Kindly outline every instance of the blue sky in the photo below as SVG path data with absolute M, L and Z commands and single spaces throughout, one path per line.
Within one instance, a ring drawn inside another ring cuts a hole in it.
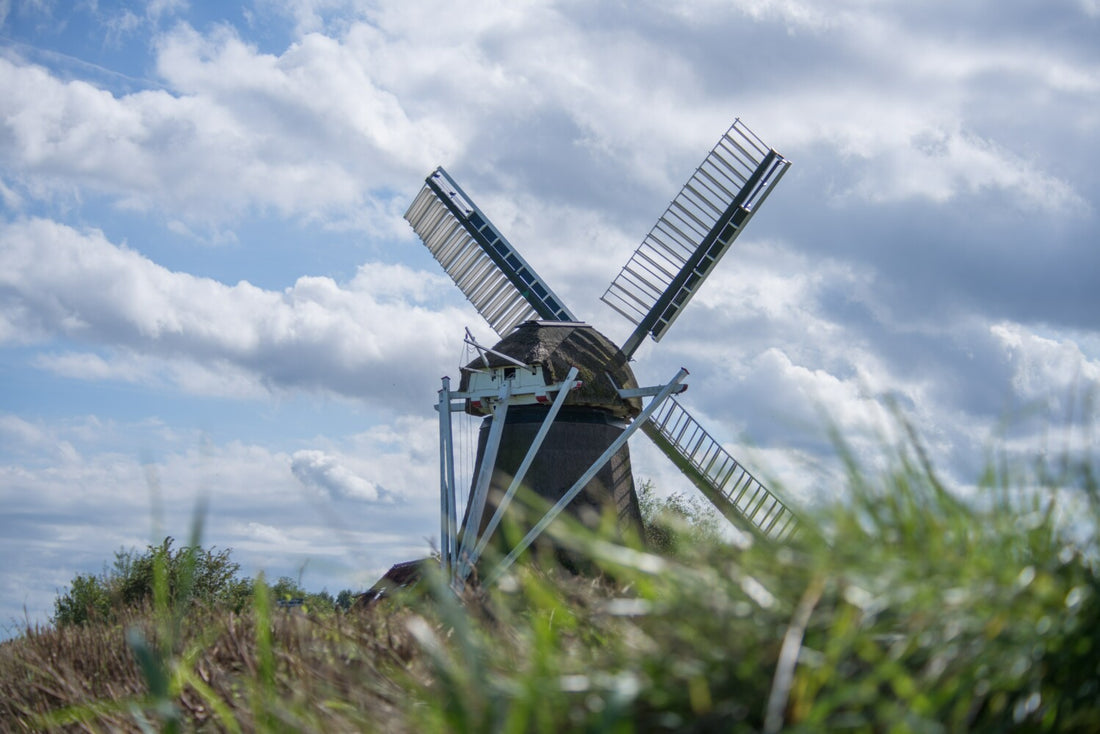
M 0 621 L 48 618 L 53 598 L 77 572 L 97 572 L 116 549 L 187 534 L 197 501 L 206 501 L 204 543 L 233 548 L 246 573 L 301 575 L 308 588 L 363 588 L 392 563 L 422 555 L 438 531 L 435 395 L 442 374 L 457 375 L 465 326 L 487 343 L 493 336 L 400 217 L 430 170 L 442 163 L 579 316 L 620 341 L 630 328 L 597 298 L 720 134 L 738 117 L 794 163 L 761 212 L 665 339 L 639 350 L 636 370 L 642 383 L 665 381 L 683 364 L 692 371 L 685 403 L 728 448 L 800 504 L 836 494 L 836 465 L 821 416 L 835 423 L 860 457 L 872 463 L 896 431 L 885 406 L 897 402 L 952 485 L 969 492 L 991 447 L 1016 456 L 1088 446 L 1098 425 L 1092 401 L 1100 384 L 1098 204 L 1100 200 L 1100 5 L 1094 0 L 952 3 L 774 0 L 638 3 L 424 3 L 269 0 L 235 3 L 0 0 Z M 635 470 L 665 491 L 692 491 L 659 456 L 637 442 Z

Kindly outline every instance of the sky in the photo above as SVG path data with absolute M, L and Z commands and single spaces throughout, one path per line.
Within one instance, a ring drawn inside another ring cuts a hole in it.
M 577 315 L 620 343 L 632 328 L 598 298 L 716 140 L 738 116 L 793 166 L 665 339 L 640 348 L 634 368 L 641 384 L 666 383 L 682 364 L 691 371 L 683 402 L 728 449 L 799 508 L 842 493 L 830 426 L 871 466 L 901 431 L 893 410 L 915 429 L 944 480 L 961 493 L 972 491 L 990 455 L 1018 458 L 1089 448 L 1099 423 L 1093 404 L 1100 388 L 1100 43 L 1098 0 L 998 1 L 737 0 L 678 2 L 465 2 L 0 0 L 0 627 L 46 621 L 75 573 L 99 573 L 117 550 L 188 536 L 199 517 L 203 545 L 231 549 L 243 573 L 298 577 L 309 590 L 365 589 L 392 563 L 424 556 L 438 537 L 438 432 L 433 408 L 442 375 L 458 376 L 465 327 L 487 344 L 495 337 L 401 218 L 429 171 L 442 164 Z M 636 479 L 651 479 L 662 493 L 695 490 L 641 439 L 631 443 Z

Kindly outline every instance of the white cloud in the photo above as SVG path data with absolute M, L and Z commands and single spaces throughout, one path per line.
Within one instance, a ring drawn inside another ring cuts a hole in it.
M 1003 322 L 990 326 L 990 333 L 1001 346 L 1014 371 L 1012 379 L 1017 396 L 1024 401 L 1034 400 L 1063 402 L 1085 398 L 1090 401 L 1100 398 L 1100 359 L 1087 356 L 1077 342 L 1067 338 L 1053 338 L 1041 336 L 1020 324 Z M 1100 416 L 1083 416 L 1088 419 Z
M 192 395 L 222 397 L 238 399 L 257 399 L 271 396 L 271 389 L 254 371 L 238 366 L 227 360 L 211 360 L 201 364 L 187 359 L 155 357 L 127 349 L 118 350 L 111 349 L 106 357 L 96 353 L 76 352 L 48 353 L 41 354 L 33 360 L 32 365 L 64 378 L 90 381 L 113 380 L 158 387 L 170 387 Z
M 837 24 L 838 17 L 847 16 L 843 3 L 837 3 L 827 11 L 808 3 L 797 0 L 739 0 L 732 2 L 721 0 L 712 0 L 708 2 L 683 2 L 654 4 L 697 24 L 702 25 L 714 22 L 715 16 L 734 11 L 756 21 L 782 20 L 791 30 L 821 30 Z
M 362 5 L 354 0 L 259 0 L 256 4 L 260 10 L 268 10 L 288 16 L 294 21 L 296 34 L 301 35 L 326 29 L 326 18 L 339 19 L 362 12 Z
M 306 486 L 317 489 L 329 495 L 373 502 L 390 500 L 389 495 L 372 482 L 357 475 L 336 457 L 317 450 L 304 450 L 294 453 L 291 462 L 291 472 Z
M 295 575 L 306 565 L 308 589 L 366 587 L 392 563 L 428 554 L 427 538 L 438 531 L 435 504 L 412 492 L 413 502 L 379 501 L 367 495 L 383 473 L 392 471 L 393 485 L 404 492 L 405 482 L 423 482 L 422 441 L 404 433 L 406 427 L 424 427 L 433 421 L 400 422 L 375 438 L 365 434 L 343 445 L 289 455 L 260 445 L 233 441 L 216 445 L 198 434 L 169 435 L 148 424 L 103 424 L 94 419 L 49 423 L 0 413 L 0 502 L 6 510 L 0 518 L 0 556 L 5 560 L 0 589 L 7 591 L 0 606 L 0 624 L 21 616 L 24 601 L 32 620 L 44 620 L 51 611 L 52 598 L 77 573 L 98 573 L 119 547 L 143 547 L 171 535 L 179 541 L 189 538 L 196 510 L 204 507 L 202 544 L 233 549 L 233 557 L 250 576 L 265 569 L 269 577 Z M 323 484 L 325 492 L 304 488 L 292 468 Z M 50 566 L 32 577 L 19 572 L 19 568 Z M 368 499 L 371 511 L 361 511 Z
M 2 202 L 5 209 L 9 211 L 18 211 L 22 209 L 24 202 L 23 197 L 0 180 L 0 202 Z
M 49 461 L 69 463 L 79 459 L 79 455 L 71 442 L 51 433 L 40 425 L 11 414 L 0 414 L 0 440 L 8 452 L 25 457 L 43 458 Z
M 157 68 L 170 91 L 115 96 L 80 82 L 62 83 L 38 68 L 0 61 L 0 90 L 19 112 L 6 120 L 11 140 L 3 154 L 37 194 L 69 191 L 74 183 L 107 192 L 126 207 L 168 207 L 191 220 L 217 223 L 255 208 L 327 223 L 390 229 L 397 205 L 379 203 L 395 185 L 405 186 L 436 164 L 470 156 L 480 170 L 521 151 L 563 134 L 565 122 L 575 155 L 607 160 L 624 175 L 661 188 L 680 185 L 680 156 L 695 158 L 730 114 L 730 88 L 716 92 L 693 66 L 689 51 L 641 28 L 581 27 L 575 14 L 553 6 L 501 8 L 477 12 L 444 3 L 373 8 L 370 23 L 346 15 L 335 36 L 308 32 L 279 55 L 263 53 L 225 24 L 204 34 L 184 24 L 157 38 Z M 1080 100 L 1092 99 L 1098 75 L 1046 45 L 1026 54 L 1001 42 L 944 41 L 923 25 L 907 27 L 880 7 L 855 2 L 825 16 L 803 2 L 777 2 L 751 2 L 703 13 L 708 27 L 790 24 L 823 34 L 818 41 L 851 49 L 831 80 L 815 69 L 804 89 L 750 87 L 736 92 L 749 120 L 789 147 L 835 146 L 872 164 L 844 191 L 879 202 L 920 196 L 939 202 L 991 186 L 1018 193 L 1034 207 L 1073 210 L 1085 201 L 1067 182 L 1021 152 L 965 124 L 966 85 L 980 86 L 989 71 L 1010 76 L 1022 96 L 1059 89 Z M 301 2 L 289 7 L 303 19 L 343 9 L 342 3 Z M 852 63 L 888 64 L 891 78 L 846 73 Z M 673 25 L 696 26 L 686 8 L 661 8 Z M 637 99 L 654 97 L 662 101 L 639 116 Z M 509 176 L 498 164 L 495 176 Z
M 256 394 L 263 390 L 297 388 L 326 390 L 356 398 L 402 400 L 432 381 L 439 364 L 448 359 L 447 346 L 456 342 L 468 317 L 453 309 L 428 310 L 436 291 L 450 285 L 440 276 L 414 272 L 403 266 L 366 264 L 346 287 L 323 277 L 304 277 L 282 292 L 263 290 L 243 281 L 232 286 L 163 268 L 134 251 L 112 244 L 96 231 L 81 232 L 50 221 L 37 219 L 0 224 L 0 316 L 10 333 L 74 339 L 105 348 L 108 354 L 71 353 L 39 357 L 37 364 L 64 375 L 146 381 L 156 374 L 181 388 L 205 394 Z
M 364 68 L 365 59 L 356 58 L 332 39 L 311 35 L 279 58 L 259 53 L 224 28 L 208 39 L 183 25 L 160 40 L 159 70 L 179 92 L 145 91 L 118 97 L 80 81 L 61 82 L 43 69 L 0 58 L 0 94 L 11 111 L 0 126 L 0 157 L 36 197 L 68 196 L 75 184 L 114 197 L 120 206 L 139 209 L 167 208 L 192 221 L 214 224 L 256 208 L 326 222 L 339 219 L 356 220 L 368 212 L 381 219 L 393 216 L 365 194 L 369 188 L 384 189 L 432 167 L 452 144 L 446 127 L 433 122 L 419 123 L 408 119 L 393 95 L 375 88 Z
M 1000 189 L 1015 197 L 1021 209 L 1053 213 L 1082 214 L 1090 208 L 1087 202 L 1065 182 L 996 144 L 960 130 L 949 131 L 936 127 L 933 121 L 925 121 L 923 129 L 913 133 L 908 143 L 898 140 L 891 141 L 892 150 L 874 146 L 862 147 L 855 155 L 865 159 L 878 158 L 878 165 L 850 190 L 861 199 L 876 202 L 921 198 L 938 203 L 945 203 L 964 194 L 975 194 L 991 188 Z
M 284 547 L 287 543 L 287 537 L 285 532 L 278 528 L 258 522 L 251 521 L 245 524 L 242 534 L 250 540 L 269 546 Z

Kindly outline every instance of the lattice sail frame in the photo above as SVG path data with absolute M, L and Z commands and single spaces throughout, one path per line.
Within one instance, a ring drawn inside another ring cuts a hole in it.
M 632 356 L 647 334 L 658 342 L 789 167 L 790 162 L 765 144 L 737 119 L 715 146 L 678 194 L 600 299 L 638 326 L 623 347 L 624 355 Z
M 404 215 L 414 230 L 463 293 L 499 336 L 503 337 L 524 321 L 540 318 L 555 321 L 577 321 L 557 296 L 441 166 L 426 178 L 425 184 Z

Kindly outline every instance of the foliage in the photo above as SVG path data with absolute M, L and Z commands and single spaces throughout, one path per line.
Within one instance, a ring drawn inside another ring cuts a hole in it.
M 55 599 L 55 609 L 54 622 L 60 626 L 88 624 L 91 620 L 107 620 L 112 618 L 115 604 L 113 584 L 106 575 L 98 576 L 91 574 L 77 574 L 73 579 L 69 590 Z
M 349 610 L 355 602 L 357 597 L 356 593 L 349 589 L 343 589 L 336 595 L 334 602 L 334 607 L 339 610 L 345 612 Z
M 638 493 L 639 505 L 643 517 L 646 546 L 656 552 L 675 555 L 681 547 L 702 544 L 712 544 L 720 541 L 723 520 L 714 508 L 699 495 L 686 495 L 680 491 L 661 497 L 650 479 L 641 483 Z
M 94 624 L 31 631 L 0 647 L 0 719 L 26 731 L 76 726 L 109 730 L 346 731 L 811 731 L 1100 730 L 1100 578 L 1096 540 L 1100 493 L 1093 464 L 1067 461 L 1026 471 L 990 470 L 969 501 L 945 489 L 916 444 L 896 451 L 890 471 L 871 477 L 841 448 L 849 469 L 846 501 L 803 516 L 804 530 L 788 543 L 730 546 L 694 523 L 690 501 L 647 499 L 649 518 L 682 515 L 689 521 L 670 524 L 671 551 L 618 545 L 568 523 L 555 523 L 555 541 L 591 558 L 600 572 L 586 577 L 564 573 L 541 558 L 526 558 L 491 589 L 469 588 L 460 598 L 432 574 L 415 590 L 366 610 L 342 615 L 320 604 L 280 609 L 278 596 L 302 591 L 287 577 L 269 587 L 260 579 L 243 613 L 193 606 L 185 582 L 172 597 L 167 552 L 153 567 L 153 609 L 120 613 L 121 625 Z
M 149 545 L 143 553 L 122 549 L 116 552 L 112 567 L 99 575 L 81 574 L 75 576 L 69 590 L 59 595 L 55 602 L 54 622 L 59 626 L 87 624 L 93 620 L 114 621 L 120 610 L 140 607 L 153 602 L 155 571 L 159 564 L 163 566 L 169 599 L 176 601 L 185 585 L 187 598 L 198 604 L 222 606 L 238 612 L 245 606 L 251 593 L 251 583 L 238 577 L 239 564 L 231 560 L 229 549 L 218 550 L 192 546 L 173 548 L 174 539 L 168 537 L 158 546 Z
M 444 593 L 434 614 L 424 614 L 412 629 L 433 663 L 433 683 L 422 693 L 418 724 L 427 730 L 483 731 L 617 730 L 621 731 L 798 730 L 1099 730 L 1100 726 L 1100 594 L 1095 533 L 1100 514 L 1094 470 L 1084 464 L 1042 477 L 1024 491 L 1005 491 L 1006 478 L 988 475 L 980 502 L 965 503 L 946 491 L 917 451 L 898 453 L 894 470 L 872 482 L 849 462 L 851 498 L 812 519 L 825 533 L 805 532 L 781 548 L 761 542 L 744 549 L 712 543 L 679 543 L 675 556 L 659 556 L 578 536 L 569 540 L 601 560 L 603 578 L 585 582 L 526 566 L 482 601 L 482 614 L 472 618 Z M 1066 505 L 1072 505 L 1077 526 L 1058 521 Z

